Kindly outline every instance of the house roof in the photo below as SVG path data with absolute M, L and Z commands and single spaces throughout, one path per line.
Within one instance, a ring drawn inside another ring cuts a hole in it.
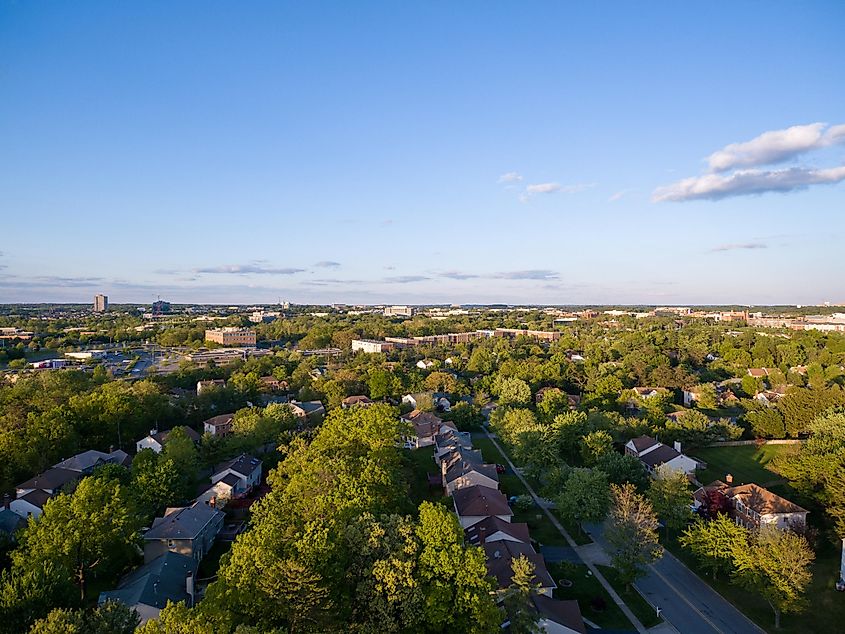
M 760 378 L 767 376 L 769 374 L 765 368 L 748 368 L 748 374 L 753 377 Z
M 179 539 L 195 539 L 201 532 L 206 525 L 216 517 L 224 515 L 219 511 L 204 504 L 195 503 L 191 506 L 166 509 L 164 517 L 155 518 L 152 526 L 144 536 L 144 540 Z
M 231 487 L 235 487 L 241 480 L 233 473 L 230 473 L 217 482 L 222 482 L 227 485 Z
M 540 617 L 552 621 L 577 632 L 581 634 L 586 634 L 587 631 L 584 622 L 577 600 L 560 600 L 552 599 L 544 595 L 534 593 L 532 596 L 532 601 Z
M 482 464 L 483 460 L 481 452 L 478 450 L 468 449 L 460 447 L 449 451 L 441 460 L 441 464 L 444 464 L 447 471 L 454 465 L 461 462 L 473 464 Z
M 507 522 L 495 516 L 491 516 L 465 529 L 465 534 L 467 541 L 471 544 L 476 545 L 480 544 L 482 535 L 486 538 L 498 532 L 507 534 L 524 543 L 530 543 L 530 535 L 527 523 L 517 523 Z
M 454 505 L 459 516 L 492 516 L 499 515 L 512 516 L 513 514 L 508 504 L 507 499 L 499 490 L 484 486 L 476 485 L 455 490 L 453 494 Z
M 129 457 L 127 453 L 121 450 L 117 450 L 110 453 L 107 453 L 95 450 L 88 450 L 55 464 L 54 468 L 80 472 L 85 472 L 89 471 L 99 464 L 104 463 L 127 464 Z
M 445 473 L 445 481 L 449 483 L 472 472 L 478 473 L 497 482 L 498 482 L 498 475 L 496 471 L 496 466 L 492 464 L 479 464 L 465 461 L 461 461 L 450 466 Z
M 729 498 L 741 501 L 744 505 L 762 515 L 789 513 L 804 513 L 808 511 L 786 499 L 754 483 L 725 488 L 723 492 Z
M 633 446 L 635 450 L 639 453 L 660 443 L 657 440 L 651 437 L 647 436 L 640 436 L 629 441 Z
M 201 440 L 201 436 L 196 431 L 189 427 L 185 426 L 178 426 L 169 430 L 161 431 L 151 435 L 150 437 L 163 446 L 170 434 L 175 429 L 183 429 L 191 440 L 196 443 Z
M 68 483 L 79 479 L 81 476 L 79 471 L 53 467 L 38 475 L 24 482 L 17 485 L 15 489 L 29 489 L 54 490 L 58 489 Z
M 36 489 L 16 499 L 23 500 L 32 505 L 43 510 L 45 503 L 53 496 L 41 489 Z
M 430 412 L 426 412 L 415 409 L 402 418 L 413 423 L 421 423 L 434 425 L 443 423 L 443 420 Z
M 14 533 L 21 525 L 24 521 L 22 517 L 13 511 L 3 508 L 0 512 L 0 531 L 4 532 L 10 535 Z
M 234 414 L 220 414 L 222 415 L 215 416 L 204 421 L 204 425 L 206 424 L 210 425 L 214 427 L 218 427 L 225 426 L 231 424 L 233 420 Z
M 215 467 L 214 473 L 217 474 L 229 469 L 245 477 L 251 476 L 256 470 L 260 468 L 262 464 L 261 460 L 245 453 L 220 464 Z
M 186 577 L 190 574 L 196 575 L 197 563 L 192 557 L 168 551 L 147 564 L 143 565 L 122 579 L 117 589 L 100 593 L 99 604 L 111 600 L 118 601 L 130 606 L 142 604 L 161 609 L 165 607 L 168 600 L 175 602 L 187 600 Z
M 293 401 L 291 405 L 300 409 L 307 415 L 321 411 L 324 411 L 324 407 L 321 401 L 304 401 L 306 402 Z
M 370 398 L 364 395 L 354 395 L 343 399 L 342 404 L 346 405 L 367 404 L 371 404 L 372 402 Z
M 512 559 L 523 556 L 534 564 L 535 570 L 534 582 L 545 588 L 554 588 L 556 585 L 546 567 L 544 558 L 539 554 L 528 544 L 510 541 L 498 541 L 500 542 L 485 543 L 483 547 L 486 553 L 488 574 L 496 578 L 499 589 L 504 589 L 510 586 L 513 574 L 512 565 Z
M 644 455 L 641 455 L 639 459 L 645 464 L 652 467 L 668 462 L 681 455 L 680 453 L 673 448 L 666 445 L 662 445 L 650 451 Z
M 631 389 L 633 389 L 637 394 L 642 396 L 650 394 L 657 391 L 662 388 L 650 387 L 635 387 Z

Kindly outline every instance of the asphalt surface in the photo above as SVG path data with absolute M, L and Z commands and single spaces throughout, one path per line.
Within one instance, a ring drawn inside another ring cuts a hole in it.
M 650 567 L 646 575 L 635 583 L 635 587 L 654 606 L 660 607 L 663 617 L 683 634 L 765 634 L 762 630 L 672 555 L 666 551 L 663 557 Z M 601 525 L 589 525 L 588 530 L 595 541 L 604 546 Z

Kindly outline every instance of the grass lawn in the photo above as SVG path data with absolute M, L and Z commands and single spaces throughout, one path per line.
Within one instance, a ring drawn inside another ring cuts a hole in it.
M 407 477 L 410 484 L 409 496 L 415 509 L 423 500 L 434 501 L 442 498 L 442 488 L 429 488 L 427 478 L 428 474 L 437 474 L 437 466 L 433 461 L 434 447 L 430 446 L 414 450 L 407 450 L 403 451 Z
M 656 611 L 642 596 L 636 589 L 632 588 L 630 590 L 619 580 L 617 570 L 611 567 L 605 566 L 597 566 L 602 574 L 616 591 L 634 614 L 647 629 L 662 622 L 662 620 L 656 616 Z
M 760 485 L 781 480 L 779 475 L 769 470 L 766 466 L 774 457 L 797 450 L 797 446 L 793 445 L 749 445 L 747 446 L 731 446 L 703 448 L 690 453 L 693 457 L 698 458 L 707 463 L 708 469 L 697 471 L 697 478 L 703 484 L 707 484 L 717 479 L 724 480 L 727 474 L 733 475 L 734 484 L 756 483 Z
M 729 582 L 728 578 L 723 576 L 715 580 L 710 576 L 700 571 L 696 559 L 678 545 L 674 537 L 663 541 L 665 547 L 696 573 L 715 590 L 763 629 L 774 634 L 799 634 L 811 632 L 845 632 L 845 596 L 835 591 L 834 584 L 838 577 L 840 552 L 832 543 L 823 540 L 816 554 L 816 559 L 811 568 L 813 577 L 805 595 L 809 603 L 806 610 L 799 614 L 784 614 L 781 618 L 781 629 L 774 630 L 774 615 L 770 607 L 760 596 L 747 591 Z
M 554 580 L 560 585 L 559 580 L 566 579 L 572 582 L 572 586 L 568 588 L 557 587 L 554 591 L 554 598 L 562 600 L 577 600 L 583 617 L 605 629 L 616 630 L 633 631 L 633 626 L 621 610 L 614 602 L 598 581 L 583 564 L 558 563 L 547 566 Z

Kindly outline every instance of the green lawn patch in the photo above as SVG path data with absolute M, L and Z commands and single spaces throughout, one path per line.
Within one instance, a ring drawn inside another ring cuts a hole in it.
M 410 486 L 409 496 L 415 509 L 423 500 L 434 501 L 441 499 L 443 495 L 441 487 L 432 488 L 428 487 L 428 474 L 436 474 L 438 471 L 433 459 L 434 446 L 412 450 L 404 450 L 403 454 L 406 476 Z
M 634 629 L 631 623 L 600 583 L 585 565 L 562 562 L 548 565 L 549 571 L 559 587 L 554 590 L 554 598 L 561 600 L 577 600 L 583 617 L 605 629 L 630 631 Z M 572 582 L 572 586 L 568 588 L 560 587 L 560 580 L 568 580 Z
M 612 567 L 604 566 L 597 566 L 601 573 L 611 585 L 642 624 L 647 628 L 657 625 L 662 622 L 662 619 L 657 617 L 655 608 L 633 587 L 629 589 L 619 578 L 618 571 Z
M 771 460 L 777 456 L 798 450 L 796 445 L 749 445 L 745 446 L 729 446 L 704 448 L 691 452 L 692 456 L 707 462 L 708 468 L 697 472 L 697 479 L 705 485 L 717 479 L 724 481 L 727 474 L 732 474 L 734 485 L 753 483 L 763 485 L 781 480 L 780 476 L 767 468 Z

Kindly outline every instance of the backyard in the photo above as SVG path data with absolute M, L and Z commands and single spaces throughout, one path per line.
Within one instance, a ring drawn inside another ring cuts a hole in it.
M 796 451 L 798 446 L 792 445 L 776 445 L 769 444 L 757 446 L 753 445 L 712 447 L 704 448 L 691 452 L 691 456 L 707 463 L 707 469 L 697 471 L 697 478 L 704 485 L 718 479 L 724 481 L 727 474 L 732 474 L 734 484 L 754 483 L 765 486 L 782 480 L 779 475 L 768 469 L 767 465 L 777 456 Z

